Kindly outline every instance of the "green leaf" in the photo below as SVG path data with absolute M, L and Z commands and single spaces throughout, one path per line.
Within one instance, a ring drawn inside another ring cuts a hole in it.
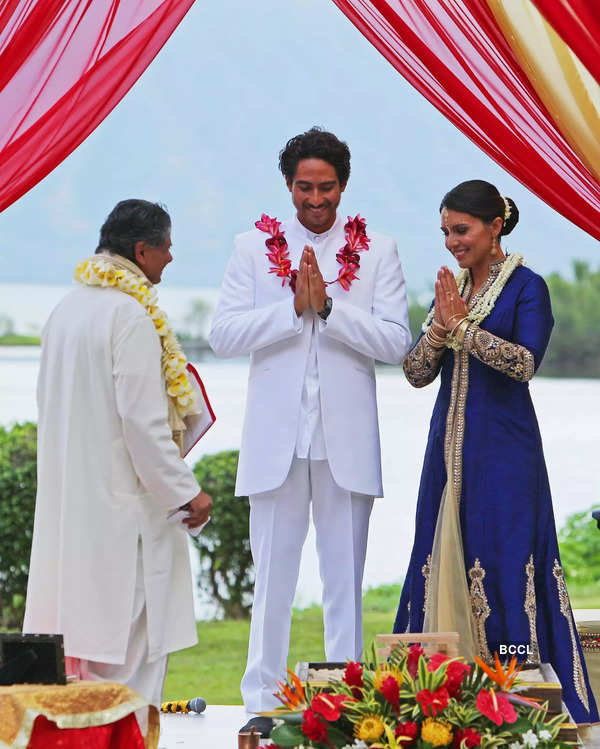
M 295 747 L 303 743 L 306 739 L 299 726 L 284 723 L 274 728 L 271 732 L 269 737 L 273 742 L 282 747 Z

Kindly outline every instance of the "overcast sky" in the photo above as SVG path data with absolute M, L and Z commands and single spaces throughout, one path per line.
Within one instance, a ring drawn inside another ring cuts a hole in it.
M 504 244 L 509 250 L 523 252 L 530 267 L 544 274 L 557 270 L 568 274 L 573 258 L 587 259 L 598 265 L 598 243 L 533 196 L 465 138 L 403 79 L 328 0 L 263 0 L 259 3 L 231 0 L 214 3 L 197 1 L 165 47 L 129 94 L 89 138 L 54 172 L 0 216 L 0 259 L 3 282 L 69 284 L 75 262 L 95 249 L 99 226 L 118 199 L 138 197 L 165 202 L 172 216 L 175 261 L 164 274 L 168 285 L 219 286 L 235 233 L 251 227 L 262 211 L 285 219 L 294 212 L 277 165 L 278 152 L 288 138 L 319 123 L 350 144 L 353 171 L 340 209 L 346 215 L 361 212 L 370 228 L 396 237 L 410 291 L 427 290 L 437 268 L 448 261 L 441 239 L 437 209 L 443 193 L 464 179 L 485 178 L 515 200 L 521 212 L 521 222 Z

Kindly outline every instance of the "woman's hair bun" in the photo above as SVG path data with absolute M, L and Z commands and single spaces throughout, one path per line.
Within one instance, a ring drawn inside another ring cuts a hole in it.
M 519 211 L 515 203 L 512 199 L 508 197 L 502 198 L 509 203 L 510 209 L 510 216 L 505 220 L 502 228 L 500 232 L 500 236 L 504 236 L 509 234 L 517 224 L 519 219 Z

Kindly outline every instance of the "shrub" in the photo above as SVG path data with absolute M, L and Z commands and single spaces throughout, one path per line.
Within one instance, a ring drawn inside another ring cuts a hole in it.
M 587 510 L 569 515 L 566 520 L 565 524 L 560 530 L 558 535 L 561 559 L 567 584 L 574 585 L 578 587 L 597 586 L 600 576 L 600 531 L 597 526 L 597 522 L 590 516 L 593 510 L 599 509 L 599 505 L 594 505 Z
M 235 619 L 248 618 L 250 613 L 254 574 L 249 538 L 249 501 L 247 497 L 234 497 L 234 491 L 238 460 L 238 451 L 227 451 L 205 456 L 194 466 L 194 472 L 203 490 L 212 496 L 211 521 L 194 541 L 199 551 L 202 571 L 199 584 L 220 606 L 225 617 Z
M 36 454 L 37 434 L 36 425 L 32 423 L 15 424 L 10 430 L 0 427 L 0 627 L 21 627 L 23 617 L 32 538 L 37 481 L 36 472 Z

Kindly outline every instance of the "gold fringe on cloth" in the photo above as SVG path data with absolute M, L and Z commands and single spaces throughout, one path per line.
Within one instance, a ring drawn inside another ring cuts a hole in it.
M 26 749 L 30 739 L 35 719 L 42 715 L 62 729 L 71 728 L 85 728 L 113 723 L 134 712 L 148 706 L 148 702 L 127 686 L 118 683 L 82 681 L 64 686 L 58 685 L 14 685 L 0 688 L 0 749 Z M 158 748 L 159 718 L 157 708 L 150 706 L 146 749 Z

